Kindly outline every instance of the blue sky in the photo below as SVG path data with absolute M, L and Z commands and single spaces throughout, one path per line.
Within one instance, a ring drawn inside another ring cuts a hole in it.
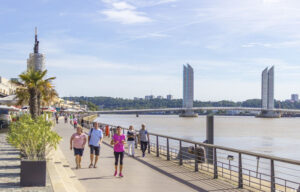
M 34 26 L 38 27 L 41 52 L 46 55 L 46 66 L 50 75 L 57 77 L 55 84 L 60 96 L 108 96 L 129 98 L 142 97 L 149 94 L 160 95 L 173 94 L 177 99 L 182 97 L 182 65 L 188 62 L 195 70 L 195 99 L 206 100 L 219 100 L 224 99 L 238 101 L 253 98 L 260 98 L 260 85 L 261 71 L 266 67 L 275 66 L 275 99 L 288 99 L 292 93 L 300 93 L 300 50 L 300 1 L 294 0 L 136 0 L 1 0 L 0 13 L 0 76 L 9 78 L 14 77 L 26 70 L 26 60 L 33 47 L 34 35 Z

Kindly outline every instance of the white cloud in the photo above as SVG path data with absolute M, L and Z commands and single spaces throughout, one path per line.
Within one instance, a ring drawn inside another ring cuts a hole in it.
M 106 3 L 112 7 L 112 8 L 100 11 L 100 13 L 108 17 L 107 18 L 107 19 L 115 22 L 119 22 L 123 24 L 135 24 L 151 22 L 153 20 L 145 15 L 147 14 L 136 10 L 136 7 L 125 2 L 115 2 L 105 1 L 105 3 Z
M 116 3 L 112 3 L 113 7 L 118 10 L 133 10 L 137 8 L 125 2 L 114 2 Z
M 67 55 L 68 54 L 64 54 L 54 59 L 50 58 L 46 61 L 48 66 L 52 67 L 65 69 L 86 70 L 102 70 L 127 71 L 145 71 L 151 70 L 145 66 L 141 67 L 120 63 L 116 63 L 103 60 L 102 59 L 95 56 L 87 55 L 80 55 L 76 54 L 76 55 L 71 54 Z
M 113 9 L 109 10 L 105 10 L 100 12 L 108 17 L 108 20 L 113 20 L 111 21 L 119 22 L 123 24 L 134 24 L 151 22 L 152 20 L 146 16 L 145 15 L 143 12 L 139 12 L 131 10 L 115 10 Z

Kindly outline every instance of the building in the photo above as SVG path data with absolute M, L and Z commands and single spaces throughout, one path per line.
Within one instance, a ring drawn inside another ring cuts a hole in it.
M 158 96 L 155 98 L 159 99 L 163 99 L 163 96 Z
M 1 77 L 0 78 L 0 97 L 4 97 L 10 95 L 15 94 L 16 90 L 18 86 L 18 84 L 14 83 L 14 81 Z
M 166 96 L 167 100 L 172 100 L 173 99 L 173 95 L 170 94 Z
M 193 108 L 194 92 L 194 72 L 192 67 L 188 64 L 187 65 L 183 65 L 183 108 Z M 188 110 L 188 109 L 179 116 L 184 117 L 193 117 L 197 116 L 192 110 Z
M 299 100 L 299 98 L 298 94 L 291 94 L 291 101 L 296 102 L 300 101 Z
M 150 100 L 154 99 L 154 95 L 147 95 L 146 97 L 145 95 L 145 100 Z
M 34 46 L 33 53 L 30 53 L 29 58 L 27 60 L 27 70 L 32 69 L 36 71 L 41 71 L 45 70 L 44 57 L 44 55 L 40 53 L 39 52 L 39 41 L 37 39 L 37 28 L 35 28 L 35 42 Z

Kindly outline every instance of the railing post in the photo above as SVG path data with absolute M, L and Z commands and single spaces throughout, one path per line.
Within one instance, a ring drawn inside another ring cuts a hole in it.
M 169 138 L 167 138 L 167 160 L 170 160 L 169 145 Z
M 137 139 L 138 139 L 136 135 L 135 137 L 135 148 L 137 149 L 138 144 L 137 143 Z
M 271 171 L 271 192 L 275 192 L 276 191 L 275 182 L 275 174 L 274 165 L 274 161 L 275 160 L 271 159 L 271 169 L 270 167 Z
M 213 158 L 214 172 L 214 179 L 217 179 L 218 178 L 218 174 L 217 159 L 217 152 L 216 148 L 213 148 Z
M 150 145 L 152 143 L 150 142 L 150 138 L 149 136 L 148 145 L 148 152 L 150 155 L 151 152 L 150 146 L 151 147 Z
M 179 144 L 179 165 L 182 165 L 183 164 L 182 155 L 182 142 L 180 139 Z
M 239 185 L 238 183 L 239 188 L 243 188 L 243 176 L 242 161 L 242 153 L 239 153 L 239 168 L 238 181 Z
M 195 144 L 194 148 L 195 162 L 195 172 L 198 172 L 198 161 L 199 155 L 197 149 L 197 144 Z
M 156 139 L 156 156 L 159 157 L 159 138 L 157 134 Z

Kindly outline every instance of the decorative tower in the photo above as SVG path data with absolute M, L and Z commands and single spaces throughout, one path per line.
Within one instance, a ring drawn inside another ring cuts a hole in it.
M 33 50 L 33 53 L 30 53 L 29 58 L 27 60 L 27 70 L 32 69 L 36 71 L 43 71 L 45 68 L 44 59 L 44 55 L 40 53 L 39 52 L 39 43 L 37 35 L 37 28 L 35 28 L 35 42 Z
M 193 110 L 190 109 L 193 108 L 194 92 L 194 72 L 192 67 L 188 64 L 183 66 L 183 108 L 186 108 L 186 110 L 179 116 L 184 117 L 197 117 L 197 113 L 196 115 Z
M 281 115 L 271 110 L 275 109 L 274 108 L 274 67 L 273 65 L 270 69 L 266 68 L 263 70 L 262 75 L 262 87 L 261 92 L 262 90 L 261 99 L 262 110 L 259 116 L 257 117 L 276 118 L 281 117 L 279 116 Z

